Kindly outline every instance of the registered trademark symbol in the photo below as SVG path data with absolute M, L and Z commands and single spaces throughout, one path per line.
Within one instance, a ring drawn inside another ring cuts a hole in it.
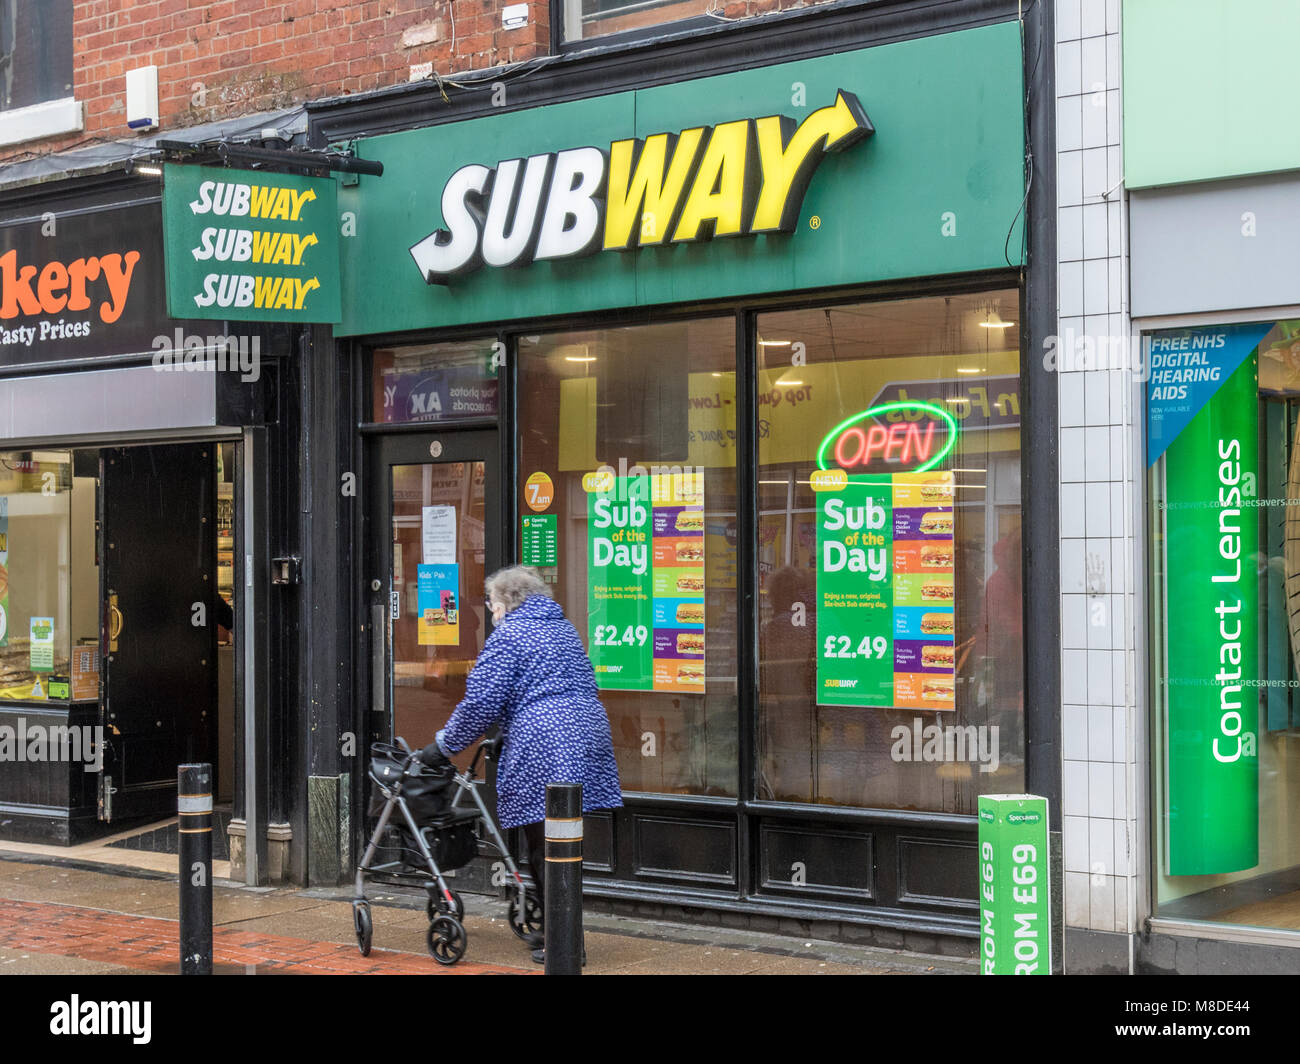
M 821 227 L 821 220 L 819 216 L 813 215 L 809 220 L 809 225 L 811 229 L 815 230 Z

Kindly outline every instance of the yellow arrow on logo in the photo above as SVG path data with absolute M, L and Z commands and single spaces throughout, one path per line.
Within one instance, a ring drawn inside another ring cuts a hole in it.
M 755 124 L 763 181 L 749 232 L 791 231 L 795 227 L 805 191 L 818 164 L 827 152 L 842 150 L 874 133 L 874 128 L 854 93 L 838 90 L 835 104 L 816 110 L 795 128 L 793 120 L 781 115 L 756 118 Z

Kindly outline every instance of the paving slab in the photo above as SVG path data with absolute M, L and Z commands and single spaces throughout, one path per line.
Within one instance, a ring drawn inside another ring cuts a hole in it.
M 175 875 L 142 869 L 64 864 L 43 854 L 26 858 L 0 853 L 0 910 L 7 910 L 11 926 L 22 903 L 63 906 L 51 920 L 58 928 L 21 928 L 26 936 L 0 938 L 0 972 L 149 970 L 157 972 L 174 969 L 175 949 L 159 944 L 176 933 L 178 891 Z M 218 964 L 231 972 L 405 972 L 430 974 L 437 967 L 427 953 L 425 894 L 369 883 L 375 960 L 363 961 L 355 945 L 350 886 L 305 889 L 289 887 L 251 888 L 228 882 L 214 884 L 214 928 L 222 947 Z M 586 914 L 587 974 L 974 974 L 976 962 L 737 929 L 600 913 Z M 465 893 L 468 950 L 459 965 L 440 971 L 541 973 L 508 924 L 505 900 Z M 150 924 L 131 923 L 132 918 L 153 918 Z
M 19 975 L 63 975 L 68 976 L 91 975 L 132 975 L 147 974 L 138 970 L 112 963 L 5 948 L 0 948 L 0 976 Z

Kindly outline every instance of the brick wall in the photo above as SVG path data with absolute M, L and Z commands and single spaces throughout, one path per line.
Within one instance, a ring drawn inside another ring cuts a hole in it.
M 526 0 L 531 14 L 526 28 L 502 30 L 500 9 L 512 0 L 132 0 L 75 0 L 73 57 L 75 96 L 84 106 L 85 132 L 0 149 L 0 160 L 60 150 L 83 142 L 132 137 L 125 123 L 125 71 L 138 66 L 157 65 L 163 131 L 296 104 L 308 99 L 368 91 L 409 81 L 411 65 L 430 62 L 438 74 L 454 74 L 529 59 L 550 52 L 550 0 Z M 686 16 L 712 8 L 730 20 L 806 5 L 807 0 L 695 0 L 672 6 Z

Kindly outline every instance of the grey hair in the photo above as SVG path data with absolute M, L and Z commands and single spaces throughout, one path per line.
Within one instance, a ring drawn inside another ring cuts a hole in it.
M 520 606 L 529 596 L 540 595 L 551 598 L 551 591 L 536 569 L 530 566 L 517 565 L 500 569 L 487 578 L 485 585 L 487 596 L 504 605 L 507 614 Z

